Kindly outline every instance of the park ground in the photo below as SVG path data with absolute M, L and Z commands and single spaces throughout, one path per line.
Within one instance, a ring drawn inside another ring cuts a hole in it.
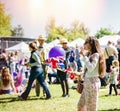
M 72 86 L 75 86 L 75 84 L 70 84 L 70 97 L 64 97 L 66 98 L 61 97 L 62 93 L 61 88 L 59 84 L 53 84 L 49 85 L 50 90 L 52 94 L 52 98 L 48 100 L 42 99 L 42 90 L 40 97 L 36 97 L 35 95 L 35 91 L 33 88 L 31 91 L 28 100 L 24 101 L 23 100 L 19 100 L 18 97 L 19 94 L 9 95 L 0 95 L 0 111 L 77 111 L 77 104 L 80 97 L 80 94 L 76 92 L 76 90 L 75 89 L 71 89 Z M 115 97 L 114 92 L 113 90 L 113 95 L 111 96 L 106 97 L 105 95 L 108 94 L 109 89 L 107 88 L 102 88 L 104 89 L 100 89 L 99 96 L 98 111 L 120 111 L 120 95 L 116 96 Z

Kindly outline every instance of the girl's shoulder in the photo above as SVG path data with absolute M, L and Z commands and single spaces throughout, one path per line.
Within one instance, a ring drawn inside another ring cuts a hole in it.
M 93 58 L 97 57 L 98 58 L 99 57 L 99 53 L 95 53 L 93 54 L 89 57 L 93 57 Z
M 99 53 L 95 53 L 92 55 L 96 56 L 99 56 Z

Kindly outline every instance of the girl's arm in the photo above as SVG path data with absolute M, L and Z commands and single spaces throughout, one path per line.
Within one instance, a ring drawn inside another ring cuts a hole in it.
M 79 73 L 78 71 L 73 72 L 74 75 L 77 76 L 82 76 L 84 73 L 84 69 L 80 69 Z
M 87 67 L 88 72 L 92 72 L 96 67 L 99 61 L 99 55 L 100 54 L 96 53 L 91 56 L 91 59 L 90 61 L 90 57 L 89 59 L 87 56 L 85 56 L 83 58 L 85 64 L 86 69 Z
M 11 87 L 12 87 L 12 90 L 13 92 L 16 93 L 16 88 L 15 89 L 14 80 L 13 79 L 11 80 Z M 12 77 L 11 77 L 12 78 Z

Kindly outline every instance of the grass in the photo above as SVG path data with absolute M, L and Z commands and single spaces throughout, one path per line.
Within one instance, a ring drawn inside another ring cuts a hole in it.
M 27 101 L 21 101 L 17 99 L 17 96 L 19 95 L 0 95 L 0 111 L 76 111 L 77 107 L 77 104 L 80 97 L 80 94 L 77 93 L 76 90 L 70 89 L 70 97 L 66 97 L 66 98 L 61 97 L 62 93 L 60 85 L 57 85 L 53 84 L 55 85 L 50 85 L 49 87 L 52 94 L 52 99 L 47 100 L 41 99 L 40 98 L 35 96 L 35 91 L 36 90 L 32 89 L 28 99 Z M 120 111 L 120 95 L 116 96 L 111 96 L 107 97 L 104 95 L 108 94 L 108 89 L 100 89 L 99 98 L 98 110 L 101 111 Z M 70 88 L 72 85 L 73 84 L 70 84 Z M 42 96 L 42 93 L 41 94 Z

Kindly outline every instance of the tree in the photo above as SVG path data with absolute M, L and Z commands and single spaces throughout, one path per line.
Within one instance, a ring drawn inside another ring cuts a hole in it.
M 24 33 L 24 31 L 21 25 L 19 25 L 13 29 L 12 32 L 12 36 L 21 37 L 23 37 Z
M 89 33 L 89 29 L 87 28 L 85 28 L 85 26 L 83 22 L 80 23 L 78 20 L 75 20 L 72 24 L 69 30 L 68 38 L 70 38 L 70 41 L 75 40 L 73 39 L 81 38 L 85 39 Z
M 4 4 L 0 2 L 0 36 L 11 36 L 11 28 L 12 30 L 11 25 L 11 18 L 9 14 L 8 16 L 5 12 L 5 8 Z
M 109 28 L 101 28 L 95 35 L 95 37 L 99 39 L 100 38 L 106 35 L 116 35 L 116 33 L 111 31 Z
M 67 40 L 71 41 L 80 37 L 81 38 L 85 39 L 86 37 L 89 33 L 89 31 L 87 27 L 86 29 L 84 23 L 79 23 L 79 21 L 74 21 L 70 27 L 69 29 L 65 28 L 62 26 L 56 26 L 56 23 L 55 18 L 52 17 L 46 27 L 47 37 L 47 39 L 48 37 L 47 42 L 50 42 L 54 40 L 59 37 L 59 38 L 63 37 L 69 39 Z

